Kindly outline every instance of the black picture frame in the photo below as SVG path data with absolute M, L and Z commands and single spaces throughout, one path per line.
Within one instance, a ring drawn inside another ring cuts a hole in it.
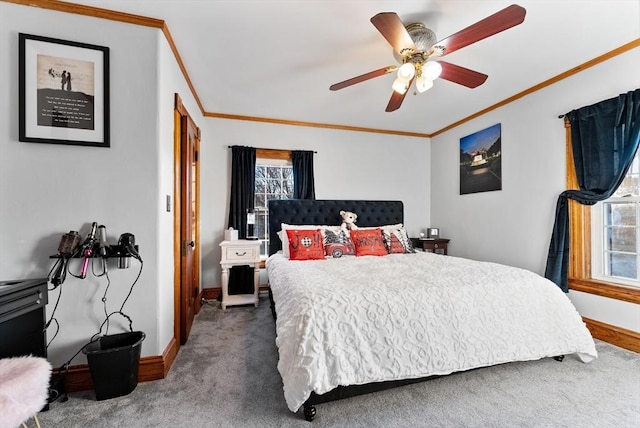
M 109 48 L 95 45 L 28 34 L 19 33 L 19 141 L 28 142 L 101 147 L 110 147 L 109 80 Z

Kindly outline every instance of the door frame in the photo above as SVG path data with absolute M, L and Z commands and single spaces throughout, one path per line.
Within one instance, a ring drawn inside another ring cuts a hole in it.
M 182 201 L 182 170 L 183 166 L 182 151 L 182 120 L 185 116 L 195 125 L 195 123 L 184 106 L 180 96 L 176 92 L 174 110 L 174 198 L 173 202 L 174 218 L 174 331 L 174 337 L 178 350 L 181 342 L 181 302 L 182 268 L 182 257 L 183 245 L 181 237 Z M 196 218 L 193 227 L 195 228 L 196 244 L 194 252 L 195 273 L 199 291 L 195 301 L 195 314 L 199 312 L 201 305 L 202 289 L 200 283 L 200 200 L 199 196 L 200 190 L 200 170 L 199 165 L 196 169 Z M 198 133 L 198 140 L 200 140 L 200 129 L 196 126 Z

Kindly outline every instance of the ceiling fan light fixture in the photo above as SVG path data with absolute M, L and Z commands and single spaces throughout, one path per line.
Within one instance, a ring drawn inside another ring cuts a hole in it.
M 406 25 L 405 28 L 410 37 L 413 41 L 418 52 L 428 52 L 433 45 L 437 42 L 437 38 L 434 32 L 421 23 L 411 23 L 413 24 Z M 394 51 L 394 56 L 398 62 L 402 62 L 404 58 L 411 55 L 416 52 L 402 52 L 399 54 Z
M 400 94 L 404 94 L 408 89 L 409 84 L 410 80 L 408 81 L 400 78 L 396 78 L 393 83 L 392 85 L 392 89 L 396 92 Z
M 423 67 L 423 72 L 429 80 L 433 80 L 437 79 L 440 75 L 442 71 L 442 67 L 441 64 L 435 61 L 428 61 Z
M 433 81 L 424 75 L 420 75 L 416 80 L 416 88 L 418 92 L 422 93 L 430 89 L 433 85 Z
M 397 75 L 399 80 L 400 79 L 404 81 L 407 82 L 412 79 L 415 75 L 416 70 L 414 64 L 410 62 L 406 62 L 408 63 L 404 63 L 401 67 L 399 67 Z
M 369 20 L 393 48 L 393 54 L 399 65 L 389 66 L 360 75 L 332 85 L 328 88 L 333 91 L 397 71 L 397 77 L 393 83 L 393 91 L 385 112 L 396 111 L 401 105 L 409 88 L 416 80 L 416 90 L 414 94 L 425 92 L 433 86 L 434 79 L 440 78 L 470 88 L 474 88 L 484 83 L 488 75 L 447 62 L 427 61 L 432 57 L 446 55 L 525 22 L 526 8 L 513 4 L 439 41 L 433 31 L 418 23 L 404 25 L 397 13 L 391 12 L 380 12 Z

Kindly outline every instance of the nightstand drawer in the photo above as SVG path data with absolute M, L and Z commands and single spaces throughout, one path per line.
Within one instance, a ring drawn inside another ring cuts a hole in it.
M 224 248 L 224 252 L 221 258 L 225 261 L 233 262 L 242 261 L 253 262 L 260 257 L 259 252 L 259 247 L 251 246 L 253 247 L 240 247 L 236 246 L 234 247 L 230 247 Z

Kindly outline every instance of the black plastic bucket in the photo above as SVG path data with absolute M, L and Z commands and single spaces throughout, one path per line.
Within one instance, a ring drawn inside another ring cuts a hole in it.
M 138 331 L 102 336 L 96 341 L 84 346 L 83 351 L 87 357 L 97 401 L 127 395 L 136 388 L 138 381 L 138 374 L 141 345 L 145 337 L 145 333 Z

